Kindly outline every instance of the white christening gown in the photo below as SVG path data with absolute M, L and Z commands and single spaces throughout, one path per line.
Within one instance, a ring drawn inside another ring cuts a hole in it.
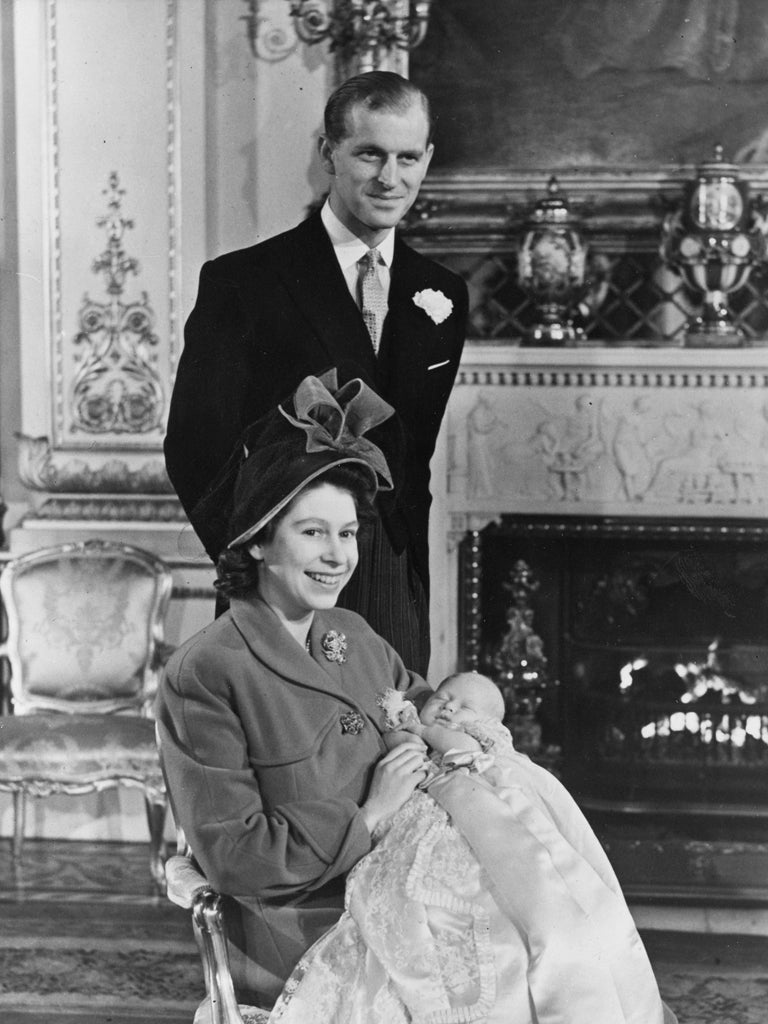
M 347 878 L 345 911 L 337 924 L 310 949 L 296 967 L 270 1017 L 270 1024 L 415 1024 L 666 1024 L 676 1018 L 664 1005 L 648 958 L 605 852 L 570 795 L 550 773 L 514 750 L 507 730 L 497 725 L 491 754 L 448 755 L 442 760 L 455 768 L 437 773 L 424 792 L 417 790 L 376 836 L 374 849 L 356 865 Z

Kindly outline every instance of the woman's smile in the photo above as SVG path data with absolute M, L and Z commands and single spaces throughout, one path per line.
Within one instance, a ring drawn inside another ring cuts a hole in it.
M 346 573 L 340 574 L 327 574 L 311 571 L 307 571 L 306 575 L 308 575 L 312 580 L 325 586 L 336 586 L 342 581 L 346 581 Z
M 357 533 L 358 525 L 355 502 L 350 492 L 331 484 L 323 483 L 304 492 L 298 496 L 278 523 L 271 539 L 262 543 L 254 543 L 248 550 L 259 563 L 259 593 L 285 621 L 300 621 L 315 611 L 334 607 L 340 592 L 349 580 L 358 563 Z

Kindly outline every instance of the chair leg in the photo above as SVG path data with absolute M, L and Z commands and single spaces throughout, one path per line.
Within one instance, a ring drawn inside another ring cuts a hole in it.
M 193 907 L 193 919 L 194 933 L 202 958 L 208 1004 L 205 1008 L 212 1024 L 243 1024 L 233 985 L 229 962 L 228 950 L 221 909 L 221 897 L 211 890 L 207 890 L 196 897 Z
M 167 802 L 165 800 L 159 801 L 145 794 L 145 803 L 150 839 L 150 871 L 160 894 L 165 894 L 166 886 L 164 866 L 165 856 L 164 830 L 165 826 Z
M 26 795 L 21 789 L 13 792 L 13 802 L 14 828 L 12 846 L 12 856 L 13 860 L 20 861 L 22 856 L 23 843 L 25 830 L 26 806 Z

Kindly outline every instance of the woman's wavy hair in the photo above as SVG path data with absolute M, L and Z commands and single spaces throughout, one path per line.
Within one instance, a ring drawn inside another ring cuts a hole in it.
M 216 564 L 217 578 L 214 585 L 218 593 L 228 598 L 248 597 L 258 589 L 259 573 L 259 563 L 253 558 L 248 549 L 253 543 L 270 543 L 279 523 L 299 497 L 325 484 L 331 484 L 349 493 L 354 501 L 361 531 L 367 529 L 375 518 L 374 503 L 376 491 L 370 472 L 361 466 L 349 465 L 336 465 L 309 483 L 254 536 L 250 538 L 247 545 L 224 549 L 219 556 Z

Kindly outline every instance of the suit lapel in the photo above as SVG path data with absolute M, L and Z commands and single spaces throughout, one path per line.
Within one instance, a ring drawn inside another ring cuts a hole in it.
M 342 366 L 352 362 L 362 369 L 369 380 L 375 379 L 376 369 L 375 356 L 360 312 L 350 294 L 319 214 L 315 213 L 295 229 L 291 238 L 291 261 L 288 266 L 277 268 L 296 304 L 319 338 L 329 357 L 329 366 Z
M 396 242 L 389 296 L 389 308 L 379 357 L 381 375 L 385 381 L 389 399 L 399 408 L 398 399 L 407 394 L 410 402 L 418 399 L 426 374 L 427 358 L 433 339 L 433 325 L 413 301 L 414 294 L 425 286 L 418 260 L 412 250 L 398 238 Z

